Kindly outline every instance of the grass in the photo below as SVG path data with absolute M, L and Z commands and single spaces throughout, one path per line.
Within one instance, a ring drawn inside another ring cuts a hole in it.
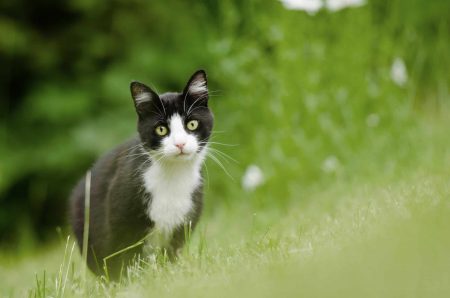
M 117 284 L 104 283 L 90 274 L 84 284 L 81 255 L 74 248 L 72 239 L 52 246 L 36 254 L 9 261 L 4 255 L 0 260 L 1 268 L 0 295 L 5 296 L 57 297 L 100 296 L 129 297 L 210 297 L 212 292 L 216 297 L 296 297 L 300 295 L 310 297 L 447 297 L 450 293 L 450 266 L 448 228 L 450 224 L 450 157 L 444 124 L 448 124 L 448 120 L 441 119 L 423 120 L 422 130 L 417 130 L 415 145 L 423 156 L 422 161 L 403 167 L 404 171 L 395 175 L 373 174 L 369 176 L 337 177 L 330 183 L 313 185 L 281 208 L 255 208 L 253 200 L 242 201 L 206 215 L 190 241 L 179 261 L 173 264 L 156 261 L 130 268 L 130 277 Z M 208 197 L 208 204 L 214 199 Z

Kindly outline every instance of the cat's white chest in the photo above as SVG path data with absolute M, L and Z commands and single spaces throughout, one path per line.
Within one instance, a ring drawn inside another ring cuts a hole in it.
M 163 166 L 158 164 L 150 166 L 143 174 L 144 186 L 147 192 L 151 194 L 152 198 L 149 202 L 147 209 L 147 214 L 151 220 L 155 223 L 155 229 L 159 232 L 166 234 L 171 234 L 174 229 L 185 223 L 188 215 L 191 211 L 193 207 L 193 202 L 192 197 L 194 190 L 198 187 L 201 182 L 200 170 L 198 164 L 179 164 L 168 166 Z

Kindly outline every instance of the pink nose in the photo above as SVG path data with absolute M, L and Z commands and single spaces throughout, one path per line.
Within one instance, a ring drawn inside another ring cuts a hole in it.
M 185 145 L 185 143 L 179 143 L 174 145 L 177 147 L 182 151 Z

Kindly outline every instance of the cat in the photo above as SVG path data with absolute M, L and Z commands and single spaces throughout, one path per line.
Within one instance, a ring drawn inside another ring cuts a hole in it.
M 160 249 L 172 260 L 176 258 L 178 252 L 184 244 L 186 228 L 193 230 L 198 222 L 202 209 L 203 194 L 201 168 L 208 149 L 208 141 L 212 131 L 214 119 L 213 114 L 208 105 L 209 100 L 206 72 L 198 69 L 191 77 L 181 93 L 171 92 L 159 95 L 146 85 L 135 81 L 131 83 L 130 88 L 137 115 L 137 136 L 123 143 L 101 157 L 91 168 L 90 207 L 87 259 L 88 266 L 96 275 L 104 275 L 113 280 L 117 280 L 137 256 L 141 257 Z M 85 178 L 82 178 L 74 189 L 70 198 L 70 214 L 72 227 L 81 252 L 83 245 L 85 191 Z

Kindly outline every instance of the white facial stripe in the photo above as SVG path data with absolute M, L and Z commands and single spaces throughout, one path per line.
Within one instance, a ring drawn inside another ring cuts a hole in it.
M 187 134 L 184 128 L 183 122 L 181 116 L 178 114 L 174 114 L 176 115 L 172 116 L 169 122 L 169 125 L 171 133 L 171 137 L 172 137 L 174 142 L 177 143 L 184 142 L 185 144 L 185 140 L 187 136 Z
M 197 80 L 193 82 L 192 82 L 190 86 L 189 87 L 189 93 L 194 94 L 203 93 L 207 92 L 207 90 L 206 81 L 202 80 Z
M 169 124 L 170 134 L 162 140 L 162 150 L 166 156 L 178 156 L 182 152 L 185 158 L 190 158 L 194 156 L 197 151 L 199 146 L 197 138 L 193 135 L 189 133 L 185 130 L 183 119 L 179 114 L 175 114 L 168 120 Z

